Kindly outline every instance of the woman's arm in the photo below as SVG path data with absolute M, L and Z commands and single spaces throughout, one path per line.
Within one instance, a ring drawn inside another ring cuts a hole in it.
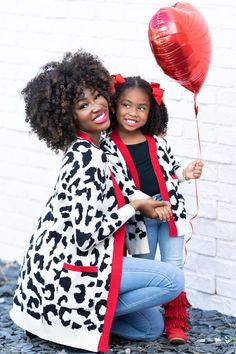
M 154 218 L 158 215 L 155 210 L 158 206 L 163 205 L 168 215 L 168 206 L 160 202 L 151 199 L 147 200 L 137 200 L 131 204 L 127 204 L 118 209 L 117 203 L 112 181 L 110 169 L 101 151 L 90 145 L 90 150 L 81 143 L 78 150 L 68 152 L 65 161 L 64 167 L 62 171 L 63 180 L 61 181 L 67 191 L 68 197 L 71 201 L 72 206 L 71 217 L 75 238 L 78 248 L 82 251 L 86 251 L 93 248 L 100 242 L 107 238 L 112 236 L 116 230 L 120 228 L 128 219 L 134 215 L 136 210 L 140 210 L 148 207 Z
M 107 237 L 111 236 L 115 231 L 131 217 L 135 214 L 135 209 L 130 205 L 126 205 L 118 210 L 116 199 L 114 192 L 110 171 L 106 161 L 104 161 L 102 152 L 87 142 L 80 142 L 73 145 L 72 149 L 69 150 L 65 156 L 63 168 L 61 172 L 62 179 L 61 184 L 67 193 L 67 196 L 71 201 L 72 210 L 70 214 L 76 241 L 78 247 L 82 252 L 92 248 Z

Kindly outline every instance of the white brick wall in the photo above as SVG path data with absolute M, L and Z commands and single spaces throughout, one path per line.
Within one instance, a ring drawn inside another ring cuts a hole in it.
M 0 172 L 0 258 L 21 261 L 24 250 L 36 222 L 55 182 L 60 163 L 61 155 L 54 155 L 33 135 L 28 135 L 28 127 L 24 121 L 24 105 L 19 93 L 28 80 L 36 74 L 40 66 L 49 61 L 61 58 L 65 51 L 74 51 L 82 47 L 99 55 L 111 72 L 126 75 L 140 74 L 147 79 L 160 81 L 165 90 L 165 100 L 168 106 L 170 116 L 169 137 L 176 155 L 185 163 L 199 156 L 196 138 L 196 126 L 193 107 L 193 94 L 166 76 L 157 65 L 151 53 L 147 37 L 147 28 L 150 18 L 160 7 L 173 5 L 174 1 L 138 0 L 71 0 L 9 0 L 2 3 L 0 9 L 0 156 L 1 167 Z M 189 2 L 202 12 L 210 27 L 213 45 L 212 61 L 208 76 L 198 96 L 199 110 L 199 122 L 205 168 L 202 179 L 197 183 L 199 194 L 199 209 L 198 218 L 194 219 L 194 233 L 187 245 L 188 253 L 185 266 L 187 291 L 193 305 L 205 309 L 217 309 L 223 313 L 236 315 L 236 141 L 236 12 L 236 4 L 234 0 L 194 0 Z M 194 183 L 186 183 L 183 187 L 189 212 L 192 216 L 196 211 L 196 203 Z

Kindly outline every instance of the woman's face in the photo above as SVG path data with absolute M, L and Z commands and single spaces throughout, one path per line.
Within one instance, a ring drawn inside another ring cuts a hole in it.
M 125 90 L 121 94 L 117 101 L 116 117 L 118 124 L 119 130 L 122 130 L 132 132 L 138 130 L 144 126 L 147 122 L 150 109 L 150 101 L 149 97 L 146 92 L 142 89 L 137 87 L 138 88 L 130 88 Z
M 105 97 L 101 95 L 98 91 L 94 91 L 89 89 L 84 89 L 83 93 L 76 103 L 74 110 L 74 118 L 78 129 L 86 133 L 91 136 L 97 135 L 102 131 L 108 129 L 110 125 L 109 112 L 108 102 Z

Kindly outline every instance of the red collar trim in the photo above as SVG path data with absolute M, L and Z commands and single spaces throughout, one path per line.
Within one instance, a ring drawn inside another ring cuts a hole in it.
M 129 170 L 134 181 L 135 185 L 139 190 L 140 188 L 140 183 L 137 171 L 134 163 L 130 153 L 128 149 L 124 143 L 121 139 L 119 135 L 118 130 L 116 127 L 112 132 L 110 136 L 112 140 L 113 140 L 120 151 L 127 165 L 128 169 Z
M 89 135 L 83 132 L 78 130 L 75 134 L 77 138 L 81 138 L 90 142 L 96 145 L 92 139 Z

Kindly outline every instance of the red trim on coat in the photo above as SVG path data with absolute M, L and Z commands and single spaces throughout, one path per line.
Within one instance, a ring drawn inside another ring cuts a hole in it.
M 162 198 L 162 200 L 171 202 L 170 201 L 170 199 L 169 195 L 161 168 L 157 152 L 157 148 L 155 140 L 152 136 L 146 135 L 146 138 L 148 143 L 150 156 L 154 172 L 158 181 L 160 189 L 160 193 Z M 176 226 L 174 221 L 173 214 L 172 215 L 169 221 L 169 235 L 172 236 L 177 236 L 178 234 Z
M 113 252 L 112 259 L 111 274 L 109 291 L 108 293 L 106 311 L 104 321 L 103 330 L 99 342 L 98 347 L 98 351 L 108 351 L 109 336 L 117 304 L 119 293 L 121 277 L 122 273 L 123 255 L 124 244 L 125 238 L 125 225 L 122 225 L 114 234 Z M 111 176 L 115 194 L 116 196 L 118 208 L 120 208 L 125 204 L 125 200 L 123 195 L 112 173 L 111 172 Z M 76 134 L 76 136 L 92 142 L 92 139 L 86 134 L 82 132 L 78 131 Z
M 120 151 L 125 160 L 125 161 L 130 172 L 133 180 L 134 180 L 135 185 L 139 190 L 140 188 L 140 184 L 138 174 L 134 163 L 131 155 L 128 149 L 121 139 L 118 133 L 118 129 L 114 129 L 111 134 L 110 136 L 112 140 L 113 140 Z
M 158 183 L 159 183 L 160 193 L 163 201 L 167 201 L 170 202 L 170 198 L 169 195 L 160 165 L 158 156 L 156 143 L 154 137 L 149 135 L 144 135 L 148 143 L 149 152 L 154 173 L 155 173 Z M 140 184 L 138 174 L 130 153 L 128 149 L 123 142 L 119 136 L 117 127 L 111 132 L 110 138 L 113 140 L 120 151 L 127 165 L 133 179 L 136 187 L 140 190 Z M 173 214 L 172 215 L 169 222 L 169 236 L 174 237 L 178 236 L 178 233 L 176 225 L 174 221 Z M 176 178 L 173 175 L 172 178 Z
M 93 141 L 92 139 L 88 134 L 78 130 L 75 135 L 77 136 L 75 137 L 81 138 L 90 142 L 96 145 Z
M 102 335 L 101 335 L 98 347 L 98 351 L 108 351 L 109 336 L 117 304 L 119 293 L 120 284 L 122 272 L 123 255 L 123 251 L 125 234 L 125 225 L 122 225 L 114 234 L 114 241 L 113 250 L 112 265 L 110 285 L 108 297 L 107 302 L 107 308 L 104 321 L 104 325 Z M 118 209 L 125 205 L 125 200 L 117 183 L 112 173 L 111 174 L 112 180 L 115 193 L 118 205 Z
M 64 269 L 77 272 L 92 272 L 97 273 L 98 271 L 98 267 L 96 266 L 78 266 L 66 263 L 64 263 L 63 268 Z

